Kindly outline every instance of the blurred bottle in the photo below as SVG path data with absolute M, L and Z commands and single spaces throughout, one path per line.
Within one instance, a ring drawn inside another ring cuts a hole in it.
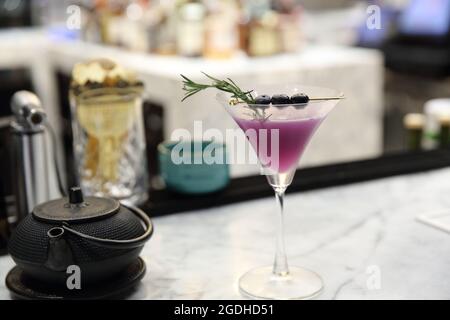
M 422 147 L 422 139 L 424 130 L 425 122 L 425 117 L 423 114 L 415 113 L 406 114 L 403 120 L 406 131 L 406 146 L 408 150 L 413 151 L 419 151 Z
M 175 55 L 177 48 L 176 44 L 177 26 L 178 14 L 176 8 L 176 0 L 166 0 L 164 1 L 152 1 L 146 16 L 146 20 L 148 23 L 149 51 L 153 53 L 164 55 Z
M 248 53 L 249 43 L 249 37 L 251 17 L 251 10 L 242 2 L 244 1 L 240 1 L 239 4 L 240 10 L 240 14 L 238 24 L 239 49 L 244 52 Z
M 441 120 L 450 117 L 450 99 L 446 98 L 441 98 L 437 99 L 433 99 L 426 102 L 424 106 L 424 112 L 426 116 L 426 138 L 424 142 L 424 147 L 427 149 L 431 149 L 436 148 L 440 146 L 440 142 Z
M 249 24 L 248 47 L 248 54 L 251 56 L 264 56 L 273 55 L 282 52 L 282 43 L 278 27 L 279 25 L 279 15 L 274 10 L 269 10 L 259 15 L 253 16 Z
M 102 43 L 114 45 L 119 45 L 120 43 L 119 38 L 120 40 L 119 32 L 120 34 L 120 22 L 122 15 L 123 17 L 125 7 L 120 1 L 116 0 L 96 0 L 95 5 L 95 9 L 98 13 L 98 17 L 100 26 L 100 30 L 101 38 Z
M 231 58 L 239 46 L 239 41 L 238 24 L 240 16 L 238 3 L 234 0 L 209 0 L 207 3 L 208 15 L 205 22 L 205 37 L 204 56 L 209 58 L 220 59 L 224 59 Z
M 281 52 L 281 40 L 278 27 L 279 23 L 278 15 L 276 11 L 272 10 L 272 0 L 249 0 L 247 1 L 241 0 L 241 17 L 239 25 L 240 43 L 241 49 L 245 51 L 249 56 L 261 56 L 272 55 Z
M 177 43 L 177 53 L 184 56 L 191 57 L 197 57 L 202 55 L 204 44 L 204 29 L 205 25 L 206 9 L 204 5 L 201 1 L 179 1 L 177 8 L 178 15 L 176 45 Z
M 287 52 L 295 52 L 299 50 L 301 41 L 301 34 L 300 23 L 301 19 L 302 7 L 294 0 L 275 0 L 273 6 L 279 15 L 279 30 L 281 41 L 282 51 Z
M 163 7 L 158 4 L 156 5 L 152 3 L 146 11 L 145 14 L 145 20 L 147 24 L 148 51 L 152 53 L 158 53 L 159 45 L 160 41 L 159 36 L 162 32 L 163 26 L 163 22 L 166 17 L 166 13 Z
M 130 50 L 143 52 L 149 50 L 149 40 L 147 30 L 147 23 L 145 15 L 148 5 L 148 0 L 130 0 L 128 1 L 109 1 L 106 5 L 102 4 L 99 8 L 102 30 L 102 38 L 104 43 L 122 47 Z
M 133 51 L 148 52 L 150 48 L 148 33 L 148 22 L 145 14 L 148 10 L 149 4 L 147 0 L 131 0 L 125 8 L 125 15 L 122 17 L 120 27 L 120 44 L 124 47 Z
M 77 4 L 81 7 L 81 15 L 83 18 L 82 20 L 80 37 L 83 41 L 97 43 L 102 43 L 101 28 L 100 20 L 98 12 L 94 2 L 88 2 L 84 1 Z
M 442 148 L 448 148 L 450 145 L 450 115 L 444 115 L 439 118 L 440 127 L 439 138 L 439 147 Z

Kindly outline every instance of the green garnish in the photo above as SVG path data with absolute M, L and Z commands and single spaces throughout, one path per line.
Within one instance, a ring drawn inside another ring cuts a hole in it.
M 185 91 L 185 95 L 182 100 L 183 101 L 195 94 L 203 90 L 210 88 L 215 88 L 222 91 L 226 92 L 231 93 L 231 98 L 235 100 L 237 103 L 241 103 L 254 104 L 254 98 L 252 94 L 253 90 L 249 91 L 244 91 L 240 88 L 237 85 L 234 81 L 228 78 L 225 80 L 220 80 L 213 77 L 203 72 L 204 75 L 213 81 L 211 84 L 203 84 L 197 83 L 191 80 L 185 76 L 181 74 L 181 76 L 183 79 L 183 90 Z

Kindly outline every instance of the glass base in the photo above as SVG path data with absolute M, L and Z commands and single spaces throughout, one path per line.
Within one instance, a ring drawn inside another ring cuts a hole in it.
M 319 295 L 323 288 L 323 282 L 320 276 L 314 272 L 300 267 L 290 267 L 290 271 L 288 275 L 284 276 L 279 276 L 274 274 L 272 265 L 265 267 L 261 267 L 250 270 L 239 279 L 239 287 L 242 294 L 251 298 L 258 299 L 278 299 L 282 300 L 293 299 L 310 299 Z

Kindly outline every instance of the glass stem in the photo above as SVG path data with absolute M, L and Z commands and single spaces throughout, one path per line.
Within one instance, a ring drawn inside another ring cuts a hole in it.
M 284 231 L 284 215 L 283 211 L 284 203 L 283 205 L 284 200 L 284 196 L 286 188 L 275 188 L 275 193 L 276 201 L 279 213 L 279 223 L 277 228 L 276 237 L 276 250 L 274 264 L 273 269 L 273 273 L 278 276 L 286 276 L 289 274 L 289 270 L 287 261 L 287 257 L 285 252 Z

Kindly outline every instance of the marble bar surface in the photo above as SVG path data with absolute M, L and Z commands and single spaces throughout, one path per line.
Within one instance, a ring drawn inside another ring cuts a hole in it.
M 431 171 L 306 192 L 288 194 L 286 201 L 286 243 L 290 264 L 307 267 L 319 273 L 324 279 L 325 289 L 318 299 L 450 299 L 450 234 L 416 221 L 417 215 L 446 209 L 450 210 L 450 168 Z M 136 299 L 242 299 L 237 286 L 239 276 L 251 268 L 272 263 L 274 252 L 274 229 L 277 219 L 274 199 L 266 198 L 211 209 L 155 218 L 155 234 L 143 251 L 148 270 L 141 284 L 131 298 Z M 0 257 L 0 299 L 9 299 L 9 294 L 4 284 L 4 279 L 13 262 L 8 256 Z

